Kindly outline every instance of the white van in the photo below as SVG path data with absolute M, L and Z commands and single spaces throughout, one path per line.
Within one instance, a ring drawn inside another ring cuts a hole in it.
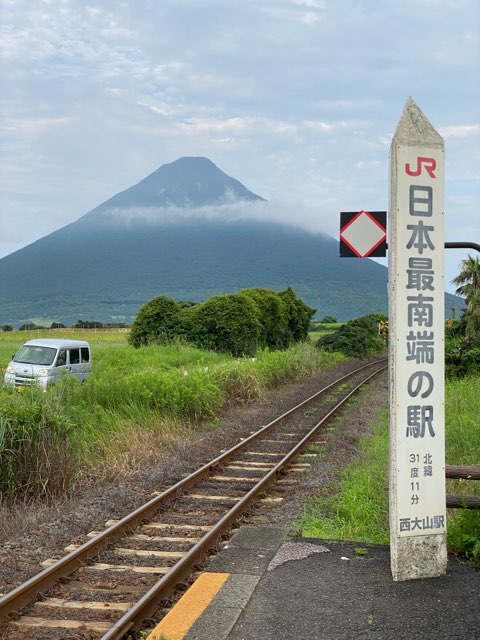
M 91 353 L 89 343 L 81 340 L 53 339 L 34 339 L 26 342 L 13 357 L 6 370 L 4 381 L 4 385 L 12 385 L 20 389 L 35 383 L 45 390 L 50 384 L 55 384 L 62 375 L 70 374 L 82 381 L 86 379 L 91 370 Z

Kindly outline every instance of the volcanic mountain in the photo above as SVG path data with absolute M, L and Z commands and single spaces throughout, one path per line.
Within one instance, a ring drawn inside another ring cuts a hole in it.
M 0 323 L 18 324 L 33 320 L 38 323 L 63 322 L 69 325 L 79 319 L 130 322 L 143 304 L 156 295 L 163 294 L 179 300 L 201 301 L 213 295 L 257 286 L 280 290 L 290 286 L 309 304 L 318 309 L 318 317 L 333 315 L 342 320 L 372 312 L 387 311 L 386 268 L 368 259 L 339 259 L 338 242 L 327 235 L 311 233 L 295 226 L 268 221 L 263 208 L 267 203 L 236 180 L 228 176 L 207 158 L 185 157 L 160 168 L 137 184 L 117 194 L 76 221 L 7 256 L 0 260 Z

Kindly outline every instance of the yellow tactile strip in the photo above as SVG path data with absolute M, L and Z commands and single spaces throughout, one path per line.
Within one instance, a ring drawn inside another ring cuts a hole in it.
M 166 615 L 152 632 L 148 635 L 147 640 L 182 640 L 193 624 L 208 606 L 219 591 L 230 575 L 229 573 L 211 573 L 207 572 L 200 575 L 191 587 L 176 604 L 172 610 Z

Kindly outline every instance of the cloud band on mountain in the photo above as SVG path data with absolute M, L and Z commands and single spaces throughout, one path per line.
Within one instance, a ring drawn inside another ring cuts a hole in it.
M 152 225 L 160 225 L 198 220 L 221 221 L 252 221 L 272 222 L 299 227 L 311 232 L 326 234 L 321 230 L 322 222 L 313 210 L 307 211 L 304 206 L 287 205 L 268 201 L 237 201 L 198 207 L 163 206 L 159 207 L 110 207 L 97 214 L 97 219 L 130 225 L 141 223 Z

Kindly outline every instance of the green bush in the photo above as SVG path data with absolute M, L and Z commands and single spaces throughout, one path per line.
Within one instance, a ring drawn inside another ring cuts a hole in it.
M 296 295 L 292 288 L 288 287 L 285 291 L 280 292 L 280 296 L 286 307 L 287 327 L 282 347 L 286 347 L 293 343 L 302 341 L 307 338 L 311 320 L 317 310 L 310 307 L 299 298 Z
M 446 375 L 448 378 L 465 376 L 469 374 L 480 374 L 480 343 L 477 345 L 472 344 L 472 342 L 466 339 L 453 339 L 451 338 L 446 340 L 445 351 L 445 363 Z
M 181 338 L 203 349 L 229 353 L 234 356 L 254 355 L 258 348 L 282 349 L 307 338 L 311 319 L 315 311 L 298 298 L 291 288 L 279 293 L 266 289 L 256 288 L 242 291 L 238 293 L 212 297 L 202 304 L 185 303 L 177 302 L 165 296 L 158 296 L 142 307 L 133 324 L 128 342 L 136 348 L 153 343 L 166 344 L 176 338 Z
M 190 321 L 190 332 L 187 338 L 197 346 L 204 349 L 231 353 L 234 357 L 254 355 L 259 344 L 261 333 L 260 313 L 256 304 L 249 296 L 240 293 L 212 297 L 202 304 L 192 308 L 189 313 Z
M 178 334 L 178 330 L 182 308 L 179 303 L 165 296 L 157 296 L 150 301 L 141 308 L 132 326 L 128 341 L 133 347 L 138 347 L 152 343 L 164 344 L 171 340 Z
M 448 543 L 450 548 L 455 552 L 463 556 L 475 566 L 480 568 L 480 511 L 464 509 L 459 509 L 454 517 L 448 523 Z
M 449 320 L 446 322 L 445 335 L 446 339 L 453 338 L 461 338 L 465 337 L 466 331 L 466 318 L 464 314 L 459 320 Z
M 472 336 L 467 336 L 467 320 L 465 315 L 457 321 L 448 321 L 446 329 L 445 356 L 445 362 L 446 376 L 450 378 L 455 377 L 461 377 L 471 374 L 480 374 L 480 339 L 476 335 Z
M 287 307 L 279 294 L 271 290 L 259 288 L 253 288 L 241 291 L 242 294 L 246 295 L 252 299 L 256 305 L 260 314 L 259 318 L 262 328 L 262 330 L 259 342 L 259 348 L 268 347 L 272 349 L 279 349 L 283 347 L 285 342 L 285 336 L 288 324 L 287 311 Z
M 378 334 L 378 325 L 381 320 L 387 320 L 386 316 L 382 314 L 371 314 L 352 320 L 344 324 L 334 332 L 320 338 L 317 343 L 317 346 L 328 351 L 338 351 L 348 356 L 364 358 L 384 348 L 384 340 L 382 336 Z

